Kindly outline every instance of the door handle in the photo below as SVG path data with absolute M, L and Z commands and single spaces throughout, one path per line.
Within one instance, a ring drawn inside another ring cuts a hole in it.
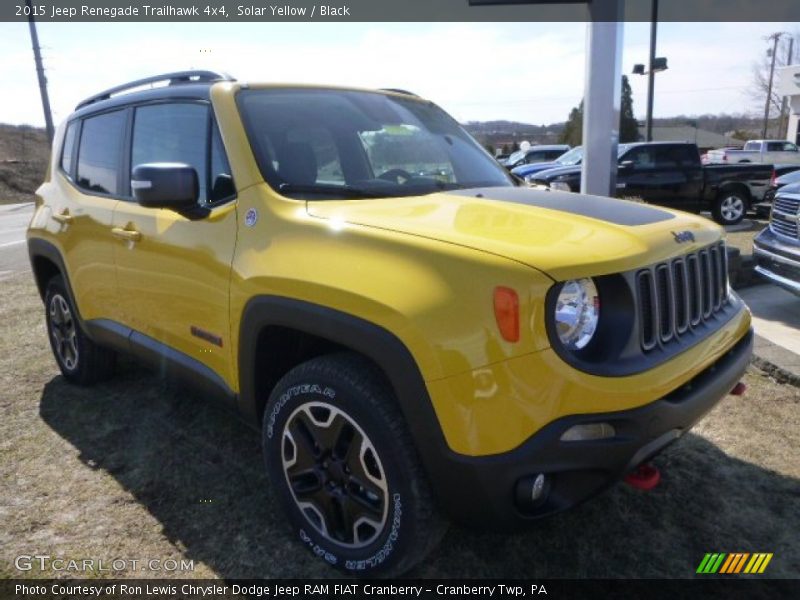
M 69 213 L 69 209 L 64 209 L 61 213 L 52 215 L 52 218 L 56 221 L 62 224 L 68 224 L 73 221 L 73 217 Z
M 138 242 L 142 237 L 140 232 L 123 228 L 116 227 L 111 230 L 113 235 L 118 238 L 134 242 Z

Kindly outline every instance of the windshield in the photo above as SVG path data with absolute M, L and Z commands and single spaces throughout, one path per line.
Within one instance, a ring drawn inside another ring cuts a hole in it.
M 237 98 L 249 139 L 265 181 L 284 195 L 308 199 L 363 198 L 428 194 L 442 190 L 515 185 L 514 181 L 498 163 L 446 113 L 432 103 L 414 98 L 371 92 L 328 89 L 274 88 L 241 91 Z
M 518 162 L 524 158 L 525 158 L 525 152 L 521 150 L 515 152 L 511 154 L 507 160 L 509 164 Z
M 561 165 L 567 166 L 571 166 L 579 164 L 581 162 L 583 154 L 583 150 L 581 146 L 578 146 L 568 151 L 557 158 L 555 162 Z

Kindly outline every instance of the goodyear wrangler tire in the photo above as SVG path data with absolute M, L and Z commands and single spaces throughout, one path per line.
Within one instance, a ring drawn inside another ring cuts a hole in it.
M 113 374 L 116 357 L 114 352 L 93 343 L 82 329 L 76 308 L 73 305 L 62 276 L 58 275 L 49 280 L 46 288 L 45 299 L 46 325 L 52 351 L 62 375 L 69 381 L 82 385 L 89 385 L 110 378 Z
M 267 471 L 286 511 L 295 534 L 311 552 L 334 567 L 357 576 L 400 575 L 424 559 L 445 533 L 445 523 L 436 511 L 430 490 L 411 439 L 388 385 L 381 374 L 371 363 L 355 354 L 343 353 L 317 358 L 298 366 L 281 379 L 272 393 L 265 411 L 262 435 Z

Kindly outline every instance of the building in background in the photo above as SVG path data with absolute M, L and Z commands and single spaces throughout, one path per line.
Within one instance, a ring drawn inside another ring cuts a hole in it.
M 787 134 L 786 139 L 796 144 L 800 145 L 800 64 L 784 67 L 777 70 L 778 84 L 778 93 L 787 98 L 787 103 L 789 112 Z

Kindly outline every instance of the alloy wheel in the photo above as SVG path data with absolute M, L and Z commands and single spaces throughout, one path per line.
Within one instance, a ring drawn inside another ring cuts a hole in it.
M 723 217 L 727 221 L 734 221 L 740 218 L 743 214 L 745 209 L 743 200 L 737 196 L 727 196 L 722 201 L 720 207 L 720 211 Z
M 49 308 L 50 324 L 50 333 L 54 343 L 54 347 L 59 359 L 67 370 L 72 371 L 77 367 L 79 358 L 77 334 L 77 327 L 68 303 L 61 294 L 54 294 L 51 299 Z
M 384 468 L 371 440 L 356 422 L 340 408 L 324 402 L 305 402 L 294 410 L 284 425 L 281 448 L 283 470 L 295 503 L 310 525 L 325 538 L 346 548 L 362 548 L 374 542 L 385 529 L 389 505 L 388 486 Z

